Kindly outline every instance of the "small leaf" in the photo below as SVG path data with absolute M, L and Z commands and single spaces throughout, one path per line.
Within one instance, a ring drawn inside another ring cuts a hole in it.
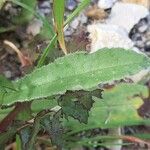
M 32 132 L 32 128 L 31 127 L 28 127 L 24 128 L 19 132 L 21 141 L 22 150 L 26 150 L 27 146 L 27 144 L 30 140 Z
M 54 0 L 53 3 L 53 10 L 54 18 L 55 28 L 57 35 L 57 36 L 60 46 L 65 54 L 67 54 L 66 45 L 65 47 L 64 32 L 63 30 L 64 26 L 64 16 L 65 4 L 65 0 Z
M 76 101 L 74 102 L 69 99 L 65 99 L 67 100 L 63 100 L 61 105 L 63 113 L 68 117 L 69 116 L 73 117 L 75 119 L 79 120 L 80 122 L 87 123 L 88 119 L 88 110 L 83 107 L 84 106 L 79 103 L 81 102 Z
M 93 91 L 77 91 L 71 92 L 73 91 L 67 91 L 65 95 L 60 96 L 59 101 L 60 106 L 62 107 L 62 111 L 65 115 L 66 117 L 70 116 L 74 118 L 75 119 L 79 120 L 80 122 L 87 123 L 89 114 L 89 112 L 94 102 L 95 101 L 91 98 L 94 96 L 99 96 L 97 97 L 101 98 L 101 90 L 95 90 Z
M 63 138 L 63 129 L 60 119 L 61 119 L 61 115 L 60 112 L 56 112 L 58 113 L 54 113 L 53 115 L 47 115 L 40 120 L 42 121 L 40 121 L 43 128 L 45 128 L 43 129 L 47 131 L 50 136 L 52 143 L 53 144 L 57 146 L 61 149 L 62 148 L 64 143 Z

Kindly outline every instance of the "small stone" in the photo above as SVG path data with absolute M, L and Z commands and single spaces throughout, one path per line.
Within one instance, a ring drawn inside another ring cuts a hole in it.
M 10 71 L 5 71 L 4 74 L 6 78 L 11 78 L 12 75 Z
M 142 35 L 138 33 L 136 33 L 131 36 L 132 41 L 142 41 Z
M 148 29 L 148 25 L 144 25 L 138 28 L 139 32 L 143 33 Z
M 145 44 L 144 49 L 146 52 L 150 52 L 150 41 L 147 41 Z
M 148 22 L 147 18 L 143 18 L 145 19 L 141 19 L 140 21 L 137 25 L 138 31 L 141 33 L 143 33 L 147 31 L 148 27 Z
M 67 29 L 64 33 L 65 36 L 71 36 L 74 31 L 75 30 L 68 28 L 70 29 Z
M 28 26 L 26 32 L 27 30 L 27 34 L 32 34 L 30 35 L 35 36 L 40 33 L 41 29 L 43 25 L 42 21 L 37 19 L 35 19 L 31 21 Z
M 51 10 L 48 8 L 40 8 L 41 13 L 47 15 L 51 13 Z
M 74 10 L 77 5 L 77 4 L 78 3 L 73 0 L 67 0 L 66 7 L 67 9 L 71 11 Z
M 81 24 L 83 24 L 87 23 L 88 19 L 86 15 L 85 17 L 85 14 L 81 13 L 78 18 L 79 18 Z
M 50 8 L 50 2 L 48 1 L 43 1 L 40 6 L 41 9 L 41 7 L 44 8 Z
M 46 14 L 46 15 L 51 13 L 51 6 L 49 1 L 44 1 L 39 4 L 39 9 L 42 14 Z
M 70 27 L 73 27 L 71 28 L 76 29 L 78 27 L 79 23 L 79 22 L 78 18 L 76 18 L 71 22 Z
M 134 42 L 136 47 L 140 48 L 144 48 L 144 42 L 141 40 L 136 41 Z

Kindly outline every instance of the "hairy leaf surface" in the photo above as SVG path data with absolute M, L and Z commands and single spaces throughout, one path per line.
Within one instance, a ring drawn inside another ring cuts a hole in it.
M 36 69 L 30 74 L 19 80 L 13 83 L 18 91 L 10 92 L 6 94 L 4 98 L 3 105 L 9 105 L 15 102 L 20 101 L 20 102 L 47 97 L 59 94 L 64 94 L 68 90 L 82 90 L 82 89 L 86 90 L 97 87 L 99 83 L 105 83 L 114 80 L 120 79 L 125 77 L 136 73 L 150 66 L 150 59 L 143 55 L 134 52 L 121 49 L 103 49 L 91 54 L 88 54 L 84 52 L 80 52 L 68 55 L 64 57 L 60 58 L 46 66 Z M 0 93 L 0 101 L 2 96 Z

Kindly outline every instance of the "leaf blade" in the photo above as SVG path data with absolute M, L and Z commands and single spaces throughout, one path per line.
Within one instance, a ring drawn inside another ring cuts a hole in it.
M 65 5 L 65 1 L 63 0 L 54 0 L 53 3 L 53 10 L 54 18 L 55 28 L 57 35 L 58 41 L 60 45 L 61 48 L 66 55 L 67 53 L 66 47 L 65 45 L 64 34 L 63 30 L 64 24 L 64 15 Z
M 23 78 L 15 82 L 14 83 L 17 88 L 20 92 L 12 92 L 5 95 L 3 105 L 9 105 L 15 102 L 20 101 L 20 102 L 25 101 L 30 101 L 30 100 L 42 98 L 64 93 L 68 90 L 82 90 L 82 89 L 86 90 L 92 88 L 98 87 L 98 83 L 104 83 L 120 79 L 133 74 L 137 73 L 145 68 L 149 68 L 150 64 L 150 59 L 144 55 L 138 54 L 132 51 L 128 51 L 121 49 L 103 49 L 92 54 L 87 54 L 83 52 L 76 53 L 68 55 L 64 57 L 57 59 L 55 62 L 43 67 L 37 69 L 30 74 Z

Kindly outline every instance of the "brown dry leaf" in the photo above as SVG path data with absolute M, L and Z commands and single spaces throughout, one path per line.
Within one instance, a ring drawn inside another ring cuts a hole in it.
M 31 59 L 27 56 L 24 55 L 13 43 L 7 40 L 4 40 L 4 44 L 5 44 L 12 48 L 12 50 L 14 50 L 16 52 L 21 63 L 22 68 L 23 67 L 32 65 L 32 63 Z
M 132 3 L 145 6 L 146 7 L 149 9 L 150 7 L 150 0 L 122 0 L 122 2 L 128 3 Z
M 107 18 L 108 17 L 108 13 L 103 9 L 100 8 L 95 5 L 92 7 L 88 9 L 90 10 L 87 10 L 86 14 L 87 16 L 93 18 L 91 19 L 100 20 Z

